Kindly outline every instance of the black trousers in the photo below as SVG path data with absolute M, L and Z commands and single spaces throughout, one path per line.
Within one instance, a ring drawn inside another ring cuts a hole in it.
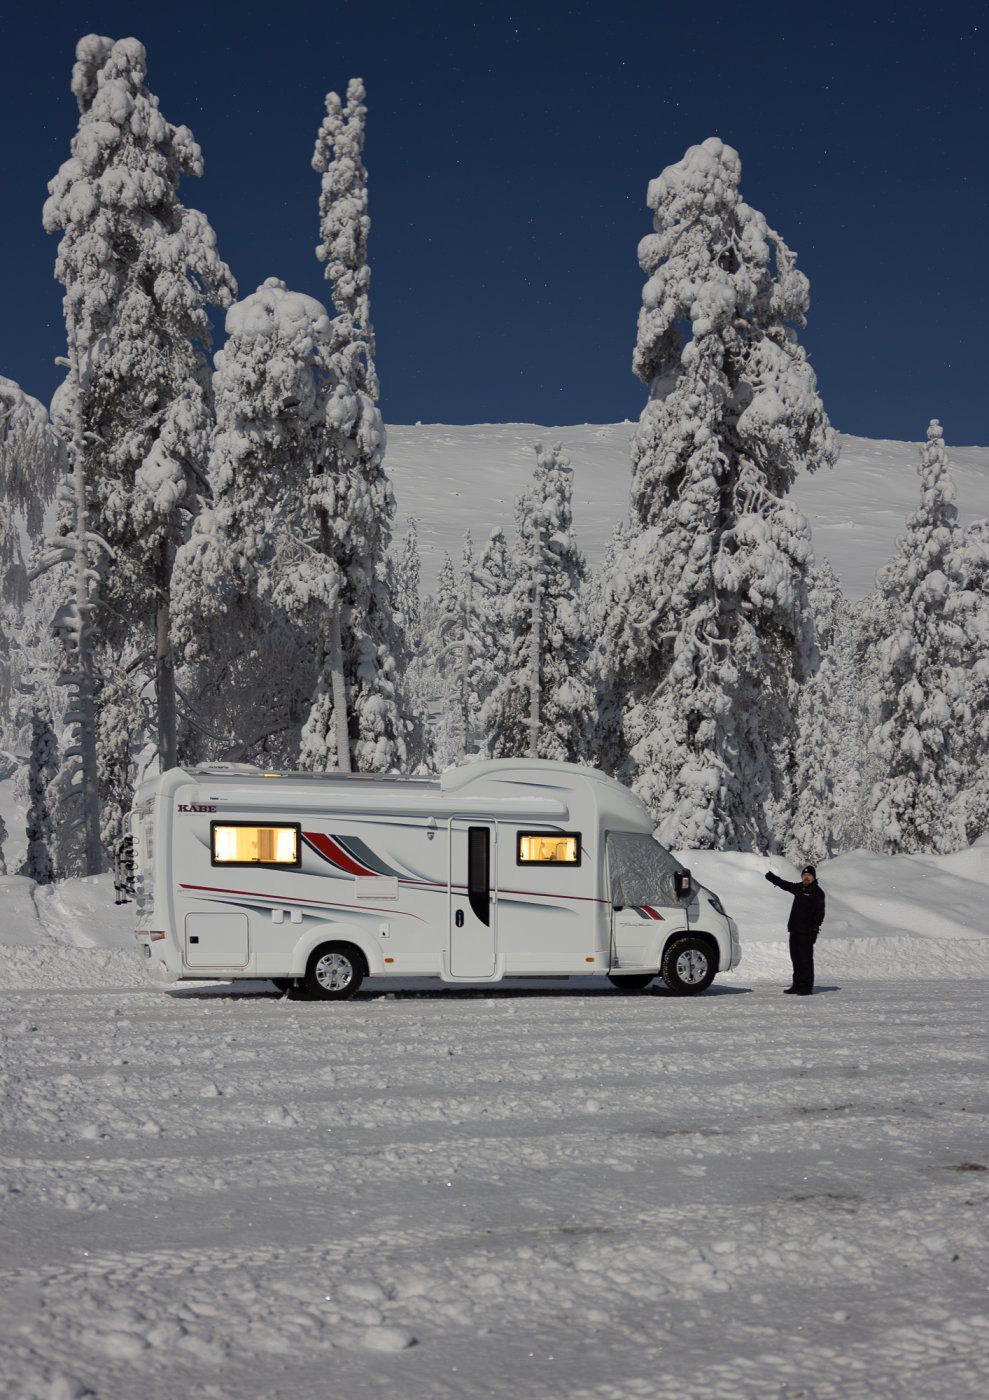
M 793 986 L 798 993 L 810 993 L 814 988 L 814 945 L 816 941 L 817 933 L 813 931 L 790 931 L 789 936 L 789 949 L 793 972 Z

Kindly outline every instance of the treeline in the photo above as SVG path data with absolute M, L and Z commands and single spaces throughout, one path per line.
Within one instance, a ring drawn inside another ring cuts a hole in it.
M 152 768 L 224 759 L 303 769 L 418 770 L 472 757 L 522 754 L 598 764 L 629 782 L 652 808 L 669 845 L 771 850 L 817 859 L 854 844 L 895 851 L 944 850 L 974 839 L 989 825 L 989 529 L 957 524 L 940 427 L 932 423 L 921 461 L 922 503 L 870 600 L 850 608 L 826 562 L 815 563 L 808 524 L 788 496 L 798 472 L 830 469 L 839 451 L 800 340 L 809 288 L 784 240 L 741 198 L 738 154 L 715 138 L 691 149 L 648 187 L 655 229 L 639 246 L 645 281 L 633 366 L 649 395 L 633 439 L 630 509 L 593 579 L 573 537 L 571 471 L 561 445 L 537 445 L 532 482 L 517 504 L 514 541 L 496 528 L 477 556 L 469 536 L 458 568 L 446 560 L 435 597 L 421 597 L 415 525 L 397 555 L 370 311 L 364 85 L 328 95 L 312 161 L 320 177 L 318 254 L 330 285 L 331 309 L 272 278 L 242 301 L 206 217 L 179 201 L 179 180 L 203 170 L 192 133 L 167 121 L 146 84 L 146 54 L 137 40 L 81 40 L 71 84 L 81 113 L 71 155 L 51 183 L 44 226 L 61 235 L 55 269 L 65 288 L 66 376 L 48 415 L 10 381 L 0 379 L 0 483 L 8 508 L 0 536 L 5 583 L 0 648 L 4 752 L 19 773 L 29 817 L 27 873 L 40 880 L 104 867 L 138 780 Z M 226 338 L 210 372 L 210 306 L 226 308 Z M 55 533 L 43 539 L 42 520 L 54 495 Z

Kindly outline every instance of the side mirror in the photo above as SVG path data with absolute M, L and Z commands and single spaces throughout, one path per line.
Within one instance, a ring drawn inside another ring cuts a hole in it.
M 679 870 L 674 873 L 674 887 L 677 898 L 682 899 L 690 895 L 692 888 L 691 875 L 689 870 Z

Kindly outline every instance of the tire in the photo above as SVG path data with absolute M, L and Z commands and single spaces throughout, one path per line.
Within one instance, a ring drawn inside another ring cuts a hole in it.
M 667 988 L 676 995 L 697 995 L 705 991 L 713 980 L 717 970 L 716 956 L 711 947 L 704 939 L 687 936 L 674 939 L 667 948 L 663 957 L 661 973 Z
M 359 989 L 366 973 L 366 966 L 362 954 L 352 946 L 344 943 L 322 944 L 310 956 L 302 983 L 305 992 L 312 998 L 323 1000 L 343 1000 L 352 997 Z
M 648 986 L 654 980 L 656 973 L 646 974 L 609 974 L 609 980 L 613 986 L 622 991 L 639 991 Z

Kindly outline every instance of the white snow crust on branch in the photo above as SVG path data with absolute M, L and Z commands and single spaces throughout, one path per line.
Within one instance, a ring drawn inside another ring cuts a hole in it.
M 813 557 L 809 529 L 800 511 L 784 498 L 799 470 L 832 466 L 838 443 L 818 397 L 815 376 L 796 337 L 809 309 L 808 283 L 781 237 L 741 198 L 739 154 L 717 138 L 710 138 L 649 184 L 655 230 L 639 244 L 639 263 L 647 276 L 632 366 L 651 391 L 633 440 L 632 541 L 605 590 L 604 663 L 611 715 L 621 716 L 619 734 L 606 741 L 619 752 L 619 769 L 654 811 L 666 844 L 689 847 L 777 847 L 792 801 L 789 776 L 796 696 L 816 661 L 807 592 Z

